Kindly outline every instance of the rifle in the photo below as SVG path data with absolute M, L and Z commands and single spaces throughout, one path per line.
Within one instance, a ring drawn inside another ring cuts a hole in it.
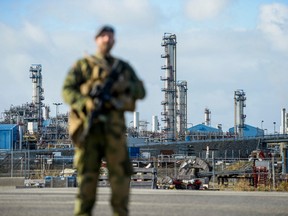
M 110 73 L 103 84 L 103 85 L 98 86 L 94 86 L 91 90 L 89 94 L 90 97 L 93 98 L 94 103 L 97 105 L 95 109 L 95 110 L 90 113 L 88 113 L 88 124 L 86 128 L 85 126 L 82 134 L 80 138 L 81 142 L 82 140 L 83 142 L 88 135 L 91 129 L 93 122 L 93 120 L 100 116 L 104 112 L 105 108 L 105 104 L 106 102 L 110 102 L 112 98 L 111 92 L 110 92 L 113 85 L 118 79 L 120 74 L 121 74 L 122 68 L 122 64 L 119 64 L 119 60 L 116 59 L 111 68 Z

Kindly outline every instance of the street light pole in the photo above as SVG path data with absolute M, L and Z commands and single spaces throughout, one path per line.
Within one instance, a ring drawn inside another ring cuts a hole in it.
M 264 120 L 262 120 L 261 123 L 261 128 L 263 131 L 263 124 Z
M 58 108 L 61 104 L 62 106 L 62 103 L 54 103 L 52 104 L 56 106 L 56 139 L 58 142 L 58 116 L 59 112 Z

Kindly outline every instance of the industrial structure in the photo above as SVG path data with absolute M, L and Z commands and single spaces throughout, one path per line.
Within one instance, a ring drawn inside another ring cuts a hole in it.
M 158 132 L 159 128 L 159 125 L 158 116 L 152 116 L 152 125 L 151 129 L 152 127 L 151 131 L 154 132 Z
M 20 129 L 24 131 L 31 134 L 36 133 L 38 134 L 38 138 L 42 135 L 43 121 L 49 118 L 49 113 L 50 109 L 48 106 L 44 106 L 43 102 L 44 98 L 44 90 L 42 86 L 42 66 L 39 64 L 32 64 L 29 71 L 30 73 L 30 78 L 32 81 L 32 102 L 24 104 L 20 106 L 15 106 L 11 105 L 10 109 L 3 112 L 4 123 L 9 124 L 18 124 L 24 127 Z M 43 108 L 45 108 L 45 112 L 43 114 Z
M 205 123 L 203 123 L 207 126 L 211 126 L 211 113 L 210 109 L 206 108 L 205 109 L 204 113 L 205 115 Z
M 32 81 L 33 88 L 32 101 L 32 105 L 34 105 L 35 109 L 35 116 L 32 117 L 35 119 L 29 119 L 33 121 L 29 121 L 33 128 L 37 128 L 38 132 L 41 134 L 42 125 L 43 121 L 43 109 L 42 109 L 44 105 L 42 101 L 44 100 L 44 89 L 42 86 L 42 68 L 41 64 L 32 64 L 30 67 L 30 78 Z
M 56 110 L 56 117 L 51 119 L 50 114 L 50 107 L 43 103 L 44 97 L 44 90 L 42 84 L 42 68 L 41 64 L 32 64 L 29 69 L 30 75 L 29 77 L 32 81 L 32 102 L 16 106 L 12 105 L 9 109 L 4 111 L 2 115 L 3 119 L 2 124 L 17 125 L 19 137 L 19 139 L 17 142 L 13 142 L 13 147 L 17 149 L 27 148 L 32 149 L 41 148 L 45 148 L 52 144 L 56 144 L 60 139 L 62 143 L 67 143 L 71 142 L 69 139 L 67 127 L 68 127 L 68 114 L 59 114 L 58 107 L 62 103 L 54 103 L 52 104 L 57 105 Z M 9 135 L 7 132 L 7 136 Z
M 247 133 L 249 127 L 246 131 L 244 122 L 245 118 L 244 111 L 246 97 L 243 90 L 239 90 L 235 91 L 234 99 L 235 109 L 235 130 L 231 133 L 229 130 L 229 134 L 223 132 L 220 124 L 217 129 L 211 127 L 211 110 L 206 107 L 204 112 L 205 118 L 203 123 L 207 128 L 200 124 L 199 127 L 193 127 L 191 131 L 187 129 L 187 80 L 177 81 L 176 62 L 176 34 L 165 33 L 161 44 L 164 48 L 164 53 L 160 56 L 165 60 L 165 64 L 161 68 L 165 71 L 165 76 L 161 76 L 161 80 L 165 83 L 162 89 L 164 93 L 164 99 L 161 103 L 163 106 L 162 116 L 161 120 L 165 123 L 160 126 L 158 120 L 158 116 L 153 116 L 151 123 L 151 131 L 147 130 L 149 122 L 140 120 L 138 111 L 134 113 L 134 118 L 128 126 L 127 135 L 139 138 L 139 137 L 149 139 L 149 142 L 166 142 L 181 141 L 185 140 L 188 135 L 192 140 L 203 139 L 208 139 L 212 137 L 222 137 L 234 135 L 235 136 L 245 136 L 244 129 Z M 64 114 L 59 114 L 59 107 L 63 103 L 53 103 L 56 107 L 56 117 L 50 117 L 50 107 L 43 103 L 44 97 L 44 90 L 42 84 L 42 68 L 41 64 L 32 64 L 29 70 L 32 83 L 32 102 L 17 106 L 11 105 L 10 109 L 3 112 L 3 124 L 17 124 L 20 129 L 19 134 L 23 134 L 23 140 L 18 140 L 24 143 L 25 148 L 28 147 L 26 143 L 30 143 L 29 148 L 45 148 L 52 145 L 53 146 L 60 144 L 72 146 L 68 133 L 68 113 Z M 282 111 L 283 121 L 283 131 L 287 131 L 287 114 L 285 108 Z M 257 135 L 261 134 L 258 129 L 252 128 L 249 132 L 253 130 L 253 134 Z
M 177 104 L 176 115 L 176 121 L 178 137 L 179 138 L 185 137 L 184 136 L 187 129 L 187 81 L 178 81 L 176 85 L 177 91 L 176 98 L 177 96 L 177 101 L 176 106 Z
M 281 111 L 281 118 L 280 133 L 283 134 L 287 134 L 288 132 L 288 113 L 287 113 L 285 108 L 284 107 Z
M 242 90 L 236 90 L 234 93 L 234 134 L 239 136 L 242 137 L 243 137 L 243 130 L 245 126 L 245 120 L 246 116 L 244 113 L 244 107 L 246 107 L 245 100 L 246 102 L 245 92 Z
M 211 111 L 206 107 L 204 111 L 204 122 L 187 129 L 187 81 L 177 81 L 176 64 L 176 34 L 164 33 L 162 44 L 165 52 L 160 56 L 165 60 L 165 64 L 161 68 L 166 75 L 160 78 L 164 83 L 162 90 L 165 99 L 160 103 L 163 105 L 162 120 L 164 124 L 160 132 L 158 117 L 153 115 L 151 132 L 147 128 L 149 123 L 140 119 L 139 112 L 134 112 L 134 118 L 127 129 L 128 151 L 131 159 L 147 160 L 154 159 L 146 165 L 143 173 L 147 173 L 147 169 L 155 163 L 157 158 L 158 166 L 166 166 L 174 164 L 171 170 L 175 172 L 176 165 L 180 160 L 187 159 L 193 163 L 194 168 L 210 171 L 205 164 L 204 168 L 190 158 L 196 157 L 208 159 L 211 151 L 213 164 L 216 159 L 223 163 L 245 158 L 247 159 L 251 152 L 257 149 L 256 156 L 251 159 L 256 160 L 259 154 L 258 150 L 266 154 L 266 160 L 273 160 L 277 156 L 277 162 L 281 161 L 283 177 L 288 171 L 288 115 L 284 107 L 281 112 L 281 126 L 279 135 L 275 133 L 275 121 L 274 125 L 274 136 L 266 136 L 261 125 L 261 129 L 245 124 L 245 117 L 244 110 L 246 98 L 244 90 L 235 90 L 234 95 L 234 128 L 230 128 L 228 132 L 223 132 L 221 123 L 215 128 L 211 127 Z M 56 117 L 50 117 L 50 107 L 44 104 L 44 90 L 42 84 L 42 66 L 38 64 L 32 64 L 29 71 L 32 82 L 32 102 L 17 106 L 11 105 L 10 109 L 3 112 L 3 119 L 0 125 L 0 174 L 4 175 L 10 173 L 12 177 L 15 173 L 30 177 L 30 168 L 39 171 L 43 177 L 46 171 L 53 167 L 63 168 L 70 164 L 72 168 L 73 152 L 72 143 L 68 134 L 68 114 L 59 114 L 59 107 L 62 103 L 53 103 L 56 107 Z M 143 176 L 132 178 L 134 186 L 140 184 L 140 180 L 146 185 L 147 181 Z M 220 173 L 219 177 L 224 180 L 232 176 Z M 154 171 L 149 183 L 155 183 L 154 168 L 150 168 Z M 193 174 L 194 170 L 189 173 L 184 169 L 182 174 Z M 264 164 L 269 171 L 270 165 Z M 216 175 L 210 172 L 206 175 Z M 245 137 L 252 137 L 245 141 Z M 260 162 L 259 166 L 264 166 Z
M 167 141 L 172 141 L 177 139 L 184 135 L 187 127 L 187 82 L 183 81 L 177 82 L 176 63 L 176 45 L 177 43 L 175 34 L 165 33 L 162 40 L 162 44 L 161 44 L 164 48 L 164 54 L 161 55 L 161 58 L 165 59 L 165 65 L 160 68 L 166 73 L 164 77 L 160 77 L 163 82 L 164 80 L 164 88 L 161 89 L 164 93 L 164 99 L 161 103 L 163 106 L 163 112 L 160 114 L 163 116 L 162 121 L 164 122 L 164 126 L 162 129 L 165 135 L 164 139 Z

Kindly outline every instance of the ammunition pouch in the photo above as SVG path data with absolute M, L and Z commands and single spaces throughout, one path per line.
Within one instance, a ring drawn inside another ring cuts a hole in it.
M 79 112 L 74 109 L 72 109 L 69 116 L 69 126 L 68 130 L 70 137 L 73 142 L 73 144 L 77 147 L 81 147 L 82 145 L 82 141 L 81 143 L 80 138 L 84 130 L 84 123 L 85 121 L 84 114 L 79 114 Z

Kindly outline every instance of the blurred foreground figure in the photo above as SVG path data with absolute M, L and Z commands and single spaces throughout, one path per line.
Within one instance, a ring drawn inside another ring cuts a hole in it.
M 70 70 L 64 82 L 63 91 L 63 97 L 65 102 L 71 106 L 69 132 L 75 148 L 74 165 L 77 169 L 79 187 L 74 210 L 74 215 L 91 215 L 96 198 L 98 179 L 100 167 L 103 159 L 107 162 L 107 167 L 109 171 L 109 179 L 112 191 L 111 202 L 114 216 L 128 216 L 129 191 L 131 174 L 133 170 L 130 162 L 127 148 L 125 119 L 124 118 L 124 111 L 135 111 L 135 103 L 137 99 L 143 99 L 145 96 L 145 90 L 143 84 L 138 78 L 131 66 L 126 62 L 112 56 L 110 52 L 115 42 L 114 36 L 115 34 L 114 29 L 110 26 L 103 26 L 97 33 L 95 37 L 97 48 L 96 54 L 78 60 Z

